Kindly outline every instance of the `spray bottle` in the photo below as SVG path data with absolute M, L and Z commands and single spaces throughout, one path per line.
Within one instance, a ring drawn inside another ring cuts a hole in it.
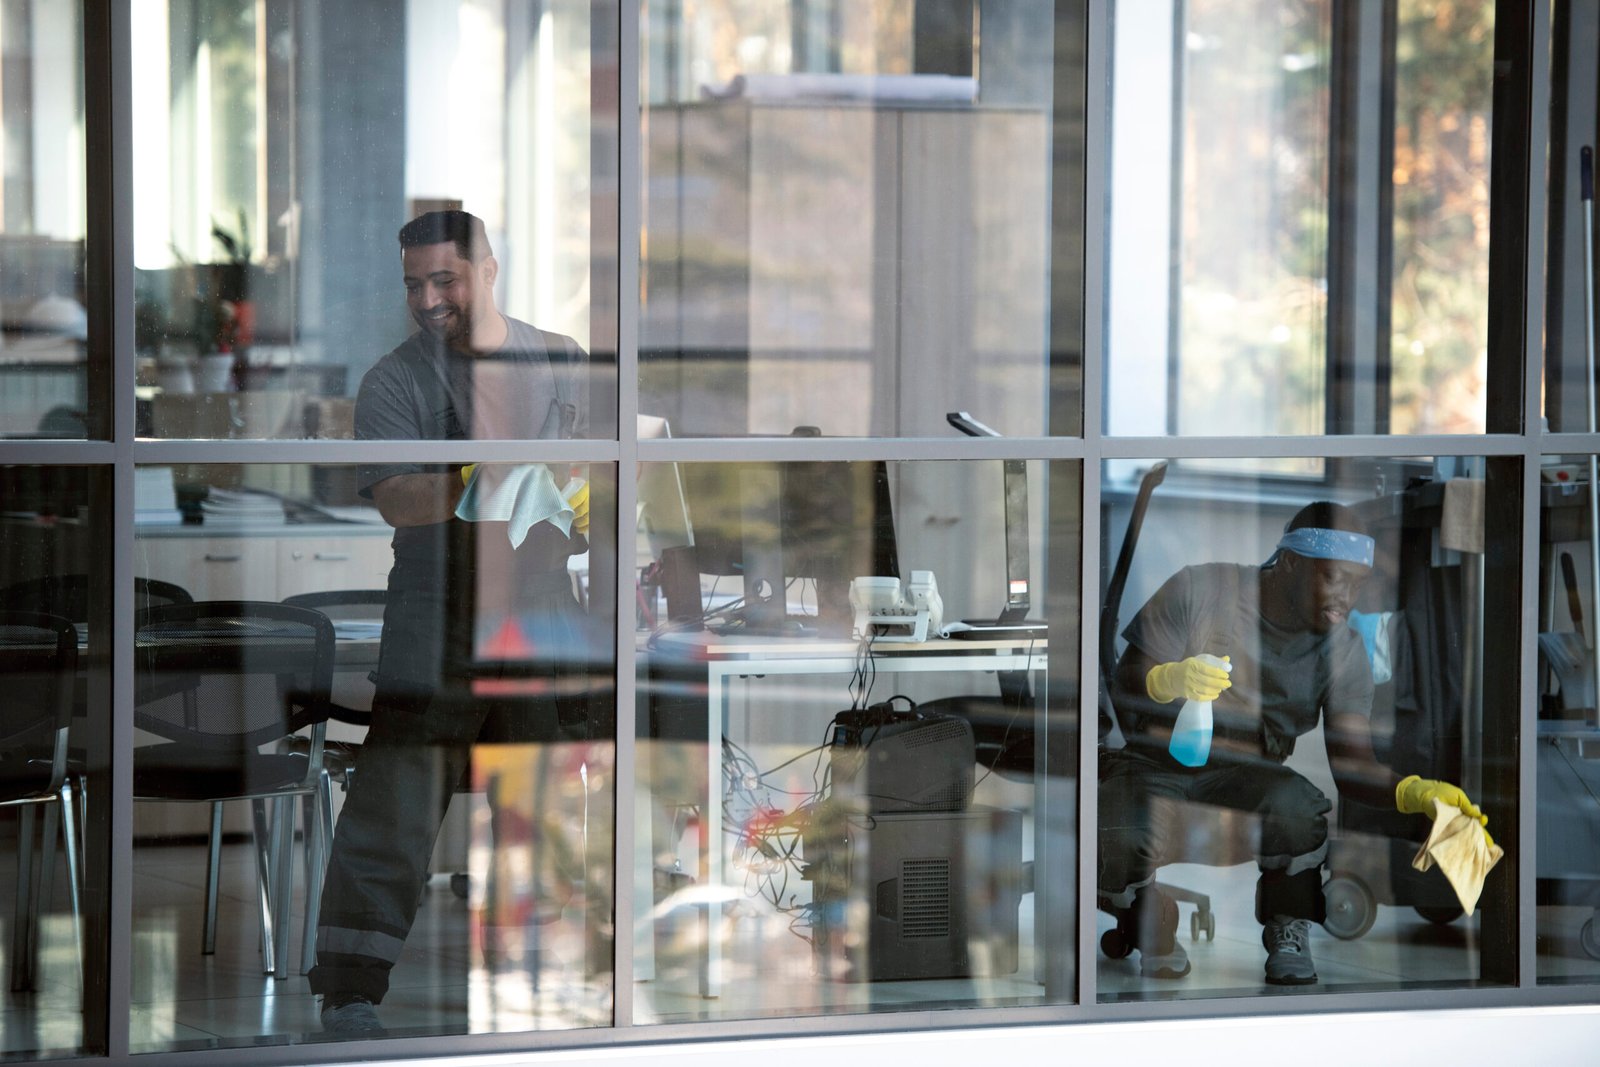
M 1185 700 L 1176 721 L 1169 742 L 1169 753 L 1179 763 L 1188 767 L 1201 767 L 1207 762 L 1213 734 L 1213 712 L 1212 701 Z M 1231 671 L 1229 662 L 1213 655 L 1203 654 L 1198 657 L 1207 664 L 1226 671 Z

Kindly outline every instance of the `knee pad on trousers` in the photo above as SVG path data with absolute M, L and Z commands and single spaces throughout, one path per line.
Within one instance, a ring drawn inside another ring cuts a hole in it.
M 1292 875 L 1276 870 L 1262 872 L 1257 886 L 1256 901 L 1256 920 L 1264 924 L 1274 917 L 1280 915 L 1300 919 L 1308 919 L 1320 925 L 1326 919 L 1326 907 L 1322 884 L 1322 869 L 1318 867 Z

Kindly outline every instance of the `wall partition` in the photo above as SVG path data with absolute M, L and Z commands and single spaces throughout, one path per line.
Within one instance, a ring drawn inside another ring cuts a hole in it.
M 1581 1004 L 1600 981 L 1596 610 L 1592 159 L 1600 5 L 1456 0 L 1156 0 L 1142 5 L 1058 0 L 93 0 L 0 5 L 0 704 L 1 1060 L 280 1065 L 830 1034 L 870 1035 L 1141 1020 Z

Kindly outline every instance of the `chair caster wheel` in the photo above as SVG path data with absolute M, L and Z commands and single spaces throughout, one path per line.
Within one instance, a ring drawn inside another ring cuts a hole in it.
M 1363 880 L 1349 872 L 1338 871 L 1333 873 L 1325 887 L 1326 918 L 1323 924 L 1325 930 L 1333 936 L 1342 940 L 1356 940 L 1370 930 L 1375 920 L 1377 903 L 1373 893 Z
M 1190 925 L 1191 940 L 1198 943 L 1203 933 L 1207 942 L 1214 941 L 1215 931 L 1215 915 L 1212 911 L 1198 909 L 1191 914 Z
M 1595 959 L 1600 959 L 1600 926 L 1595 917 L 1590 917 L 1583 925 L 1580 931 L 1580 944 L 1586 954 Z
M 450 887 L 453 894 L 458 898 L 464 900 L 468 898 L 470 887 L 470 879 L 468 873 L 459 872 L 450 874 Z

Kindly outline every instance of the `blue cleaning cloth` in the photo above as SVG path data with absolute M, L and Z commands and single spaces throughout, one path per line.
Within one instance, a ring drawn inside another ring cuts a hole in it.
M 494 521 L 506 522 L 509 541 L 513 548 L 519 548 L 531 527 L 547 520 L 565 535 L 570 533 L 574 512 L 555 483 L 553 474 L 544 463 L 532 463 L 505 468 L 481 465 L 475 470 L 455 510 L 456 517 L 471 522 Z
M 1391 612 L 1365 613 L 1353 610 L 1348 614 L 1347 625 L 1361 637 L 1372 669 L 1375 684 L 1383 684 L 1392 678 L 1392 667 L 1388 627 Z

